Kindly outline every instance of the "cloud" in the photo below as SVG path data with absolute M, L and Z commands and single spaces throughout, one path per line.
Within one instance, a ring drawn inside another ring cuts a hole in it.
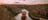
M 24 0 L 26 1 L 22 0 L 0 0 L 0 4 L 48 4 L 48 0 Z M 16 3 L 17 2 L 19 3 Z

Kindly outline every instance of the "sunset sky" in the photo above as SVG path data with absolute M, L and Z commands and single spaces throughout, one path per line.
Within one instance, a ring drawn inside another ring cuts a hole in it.
M 0 4 L 48 4 L 48 0 L 24 0 L 26 1 L 22 0 L 0 0 Z

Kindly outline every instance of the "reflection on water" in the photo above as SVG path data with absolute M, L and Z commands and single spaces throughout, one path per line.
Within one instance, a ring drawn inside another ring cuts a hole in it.
M 29 17 L 29 15 L 28 15 L 29 12 L 26 9 L 23 9 L 21 10 L 21 13 L 16 16 L 16 20 L 24 20 L 25 19 L 25 20 L 33 20 Z M 25 17 L 23 17 L 24 15 Z M 23 18 L 22 17 L 23 17 Z
M 22 13 L 21 15 L 21 13 L 16 16 L 18 17 L 14 17 L 17 19 L 15 20 L 21 20 Z M 28 20 L 33 20 L 27 15 L 29 14 L 25 15 L 28 17 Z

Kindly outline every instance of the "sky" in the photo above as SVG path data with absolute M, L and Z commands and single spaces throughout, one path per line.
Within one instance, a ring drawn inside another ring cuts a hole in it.
M 0 0 L 0 4 L 48 4 L 48 0 L 24 0 L 26 1 L 22 0 Z

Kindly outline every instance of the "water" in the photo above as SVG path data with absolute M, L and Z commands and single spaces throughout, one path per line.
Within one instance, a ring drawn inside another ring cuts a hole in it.
M 22 13 L 21 13 L 16 16 L 15 17 L 16 20 L 21 20 Z M 29 14 L 26 14 L 27 18 L 27 20 L 33 20 L 27 15 Z

